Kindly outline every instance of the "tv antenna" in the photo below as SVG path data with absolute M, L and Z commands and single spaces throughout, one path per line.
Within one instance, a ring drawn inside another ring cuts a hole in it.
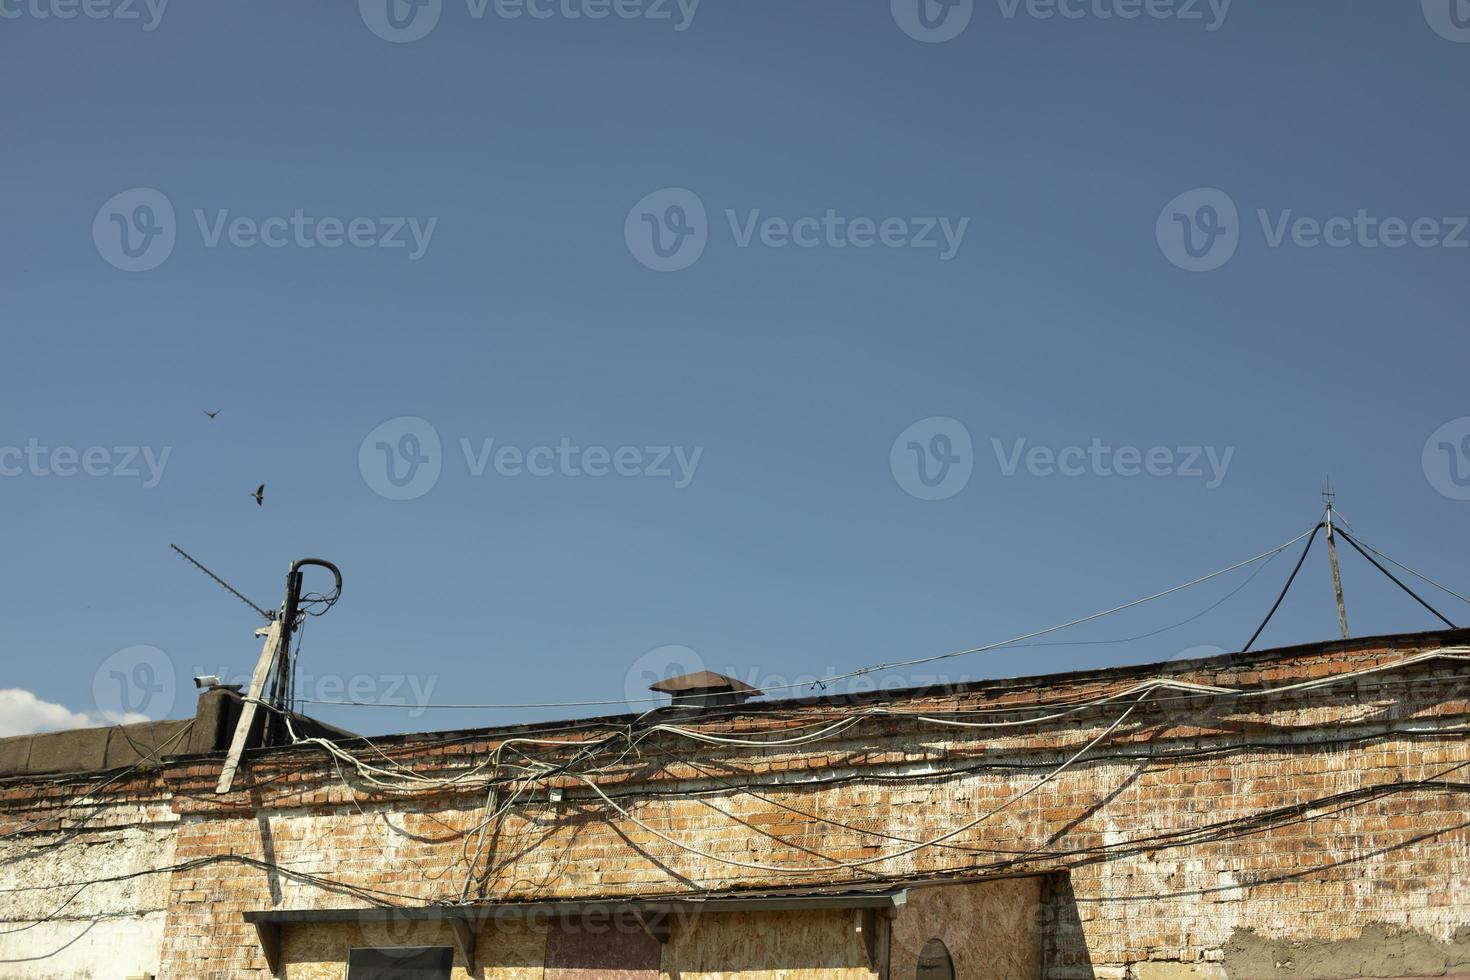
M 175 544 L 170 543 L 170 548 L 222 587 L 247 605 L 268 622 L 272 622 L 276 619 L 274 614 L 267 611 L 249 599 L 223 579 Z

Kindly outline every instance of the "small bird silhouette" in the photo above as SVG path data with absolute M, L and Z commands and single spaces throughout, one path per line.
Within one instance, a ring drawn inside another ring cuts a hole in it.
M 252 495 L 258 506 L 262 506 L 265 489 L 265 485 L 261 484 L 254 492 Z
M 207 410 L 203 410 L 206 415 L 211 419 L 214 419 L 219 413 L 220 415 L 220 410 L 211 411 Z

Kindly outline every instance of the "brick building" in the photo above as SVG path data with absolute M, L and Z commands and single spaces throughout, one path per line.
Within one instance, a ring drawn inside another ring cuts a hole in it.
M 868 695 L 749 703 L 708 690 L 657 712 L 566 723 L 361 739 L 293 719 L 294 743 L 248 751 L 230 793 L 215 793 L 238 695 L 220 689 L 203 696 L 195 722 L 0 740 L 0 977 L 495 978 L 694 980 L 714 976 L 919 980 L 1470 977 L 1470 630 L 1352 640 L 1187 661 Z

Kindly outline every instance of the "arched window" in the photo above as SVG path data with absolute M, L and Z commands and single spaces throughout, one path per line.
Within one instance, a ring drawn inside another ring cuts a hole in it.
M 945 944 L 939 938 L 932 938 L 924 945 L 918 955 L 915 980 L 955 980 L 955 968 L 950 954 Z

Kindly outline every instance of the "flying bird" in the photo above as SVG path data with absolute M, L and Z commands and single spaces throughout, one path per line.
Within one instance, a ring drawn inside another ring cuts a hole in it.
M 262 506 L 265 489 L 265 485 L 261 484 L 254 492 L 251 496 L 254 498 L 258 506 Z
M 214 419 L 219 413 L 220 415 L 220 410 L 211 411 L 207 410 L 203 410 L 206 415 L 211 419 Z

